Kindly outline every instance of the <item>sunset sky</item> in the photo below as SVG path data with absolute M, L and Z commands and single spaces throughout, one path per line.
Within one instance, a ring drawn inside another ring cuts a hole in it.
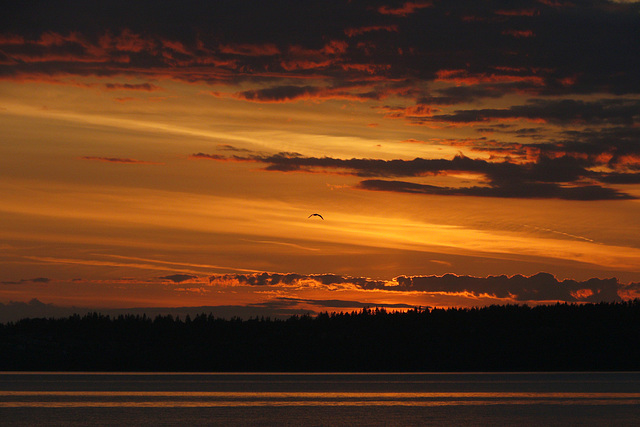
M 401 310 L 409 307 L 625 300 L 640 295 L 640 1 L 575 0 L 291 1 L 3 1 L 0 33 L 0 303 L 38 301 L 59 306 L 118 307 L 248 306 L 269 313 L 336 311 L 378 306 Z

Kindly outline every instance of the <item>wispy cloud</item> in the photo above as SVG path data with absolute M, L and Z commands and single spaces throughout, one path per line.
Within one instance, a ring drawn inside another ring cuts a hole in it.
M 39 277 L 38 278 L 28 279 L 21 279 L 17 281 L 4 281 L 0 282 L 0 284 L 7 285 L 16 285 L 28 283 L 47 283 L 51 282 L 51 278 Z
M 98 256 L 113 258 L 132 261 L 139 261 L 162 265 L 179 266 L 209 270 L 222 270 L 244 272 L 259 272 L 259 270 L 248 269 L 217 265 L 207 264 L 190 263 L 186 262 L 170 261 L 155 259 L 127 256 L 112 254 L 95 254 Z
M 143 270 L 168 271 L 168 272 L 175 271 L 186 274 L 206 274 L 206 272 L 185 268 L 181 269 L 173 267 L 169 267 L 161 263 L 145 262 L 118 262 L 95 259 L 68 258 L 45 256 L 24 256 L 24 258 L 43 263 L 75 265 L 95 266 L 118 267 L 126 267 L 134 269 Z
M 165 163 L 145 161 L 136 159 L 116 157 L 110 157 L 88 156 L 84 156 L 80 159 L 85 160 L 97 161 L 110 163 L 129 164 L 133 164 L 156 165 L 161 165 Z
M 290 247 L 304 250 L 309 251 L 319 251 L 320 249 L 287 242 L 268 240 L 246 240 L 246 241 L 271 245 L 275 245 L 286 246 Z

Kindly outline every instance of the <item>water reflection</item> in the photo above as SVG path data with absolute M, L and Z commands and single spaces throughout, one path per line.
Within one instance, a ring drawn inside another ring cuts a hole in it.
M 11 408 L 39 407 L 43 408 L 104 407 L 141 407 L 181 407 L 185 408 L 208 407 L 270 407 L 303 406 L 315 407 L 330 406 L 405 406 L 426 407 L 449 406 L 522 405 L 640 405 L 640 393 L 548 392 L 414 392 L 408 393 L 384 392 L 212 392 L 106 391 L 7 391 L 0 391 L 0 407 Z
M 128 425 L 175 425 L 206 426 L 215 425 L 280 426 L 285 427 L 340 425 L 398 426 L 505 425 L 545 426 L 588 425 L 611 425 L 636 427 L 640 418 L 640 372 L 580 373 L 324 373 L 320 374 L 240 373 L 30 373 L 0 372 L 0 425 L 21 427 L 42 426 Z

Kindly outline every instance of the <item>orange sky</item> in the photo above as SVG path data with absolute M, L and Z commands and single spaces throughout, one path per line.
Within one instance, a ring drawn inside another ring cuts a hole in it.
M 380 305 L 400 309 L 412 306 L 471 306 L 495 303 L 617 300 L 635 297 L 640 279 L 640 90 L 638 83 L 638 3 L 597 1 L 589 5 L 521 0 L 473 7 L 465 2 L 334 2 L 330 20 L 325 9 L 276 3 L 271 11 L 225 3 L 200 7 L 187 1 L 180 12 L 135 9 L 119 22 L 116 7 L 105 11 L 88 4 L 73 12 L 56 3 L 37 6 L 16 2 L 0 29 L 0 249 L 0 302 L 39 300 L 57 305 L 90 307 L 199 306 L 254 306 L 268 313 L 304 308 L 315 313 Z M 459 278 L 425 283 L 422 277 L 447 275 Z M 560 29 L 555 22 L 570 19 L 574 26 Z M 280 15 L 279 26 L 268 19 Z

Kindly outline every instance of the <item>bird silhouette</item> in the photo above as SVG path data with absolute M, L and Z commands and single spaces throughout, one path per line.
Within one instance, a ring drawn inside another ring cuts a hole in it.
M 308 216 L 310 217 L 307 218 L 310 218 L 314 216 L 317 216 L 320 217 L 323 221 L 324 219 L 321 215 L 317 213 L 314 213 Z

